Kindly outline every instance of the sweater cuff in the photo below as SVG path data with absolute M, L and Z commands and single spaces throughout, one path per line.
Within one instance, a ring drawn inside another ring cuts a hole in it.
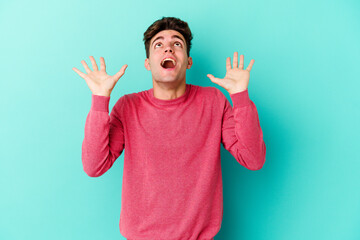
M 96 95 L 92 94 L 92 99 L 91 110 L 98 111 L 109 112 L 109 107 L 110 95 L 109 97 L 105 96 Z
M 232 98 L 233 106 L 234 108 L 238 108 L 246 106 L 251 104 L 251 101 L 248 94 L 248 89 L 245 90 L 240 92 L 230 94 L 231 100 Z

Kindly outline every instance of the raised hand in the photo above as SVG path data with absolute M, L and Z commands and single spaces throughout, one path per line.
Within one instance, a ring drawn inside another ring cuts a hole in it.
M 85 74 L 74 67 L 72 69 L 82 77 L 86 82 L 91 91 L 94 95 L 109 96 L 118 80 L 123 76 L 128 65 L 126 64 L 122 66 L 122 67 L 115 75 L 111 76 L 106 73 L 106 68 L 104 58 L 100 56 L 100 71 L 93 56 L 89 56 L 92 63 L 93 71 L 89 68 L 85 61 L 83 59 L 81 62 L 85 69 L 88 74 Z
M 210 74 L 207 74 L 211 81 L 219 85 L 224 88 L 231 94 L 232 94 L 246 90 L 248 87 L 251 69 L 255 61 L 254 59 L 251 60 L 248 66 L 245 70 L 243 70 L 244 64 L 244 55 L 240 55 L 240 63 L 238 67 L 238 53 L 234 51 L 233 64 L 233 68 L 231 68 L 231 60 L 229 56 L 226 60 L 226 71 L 227 69 L 226 75 L 223 79 L 217 78 Z

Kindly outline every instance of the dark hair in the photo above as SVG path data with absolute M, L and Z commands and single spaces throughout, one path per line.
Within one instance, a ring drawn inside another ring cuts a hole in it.
M 183 21 L 178 18 L 172 17 L 163 17 L 163 18 L 156 21 L 151 25 L 148 28 L 144 33 L 144 37 L 143 40 L 145 45 L 146 55 L 147 59 L 149 56 L 149 50 L 150 40 L 159 32 L 165 30 L 173 30 L 177 31 L 182 34 L 186 42 L 186 44 L 187 54 L 189 58 L 191 46 L 191 41 L 193 38 L 192 34 L 188 25 L 187 22 Z

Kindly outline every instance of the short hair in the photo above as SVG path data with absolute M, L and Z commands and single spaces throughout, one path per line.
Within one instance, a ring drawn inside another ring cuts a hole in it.
M 149 56 L 150 40 L 159 32 L 165 30 L 173 30 L 177 31 L 181 34 L 182 34 L 186 42 L 187 55 L 190 56 L 191 42 L 193 38 L 193 37 L 187 22 L 181 20 L 181 19 L 173 17 L 162 17 L 161 19 L 157 20 L 149 26 L 147 30 L 144 32 L 144 36 L 143 40 L 145 45 L 146 55 L 147 59 Z

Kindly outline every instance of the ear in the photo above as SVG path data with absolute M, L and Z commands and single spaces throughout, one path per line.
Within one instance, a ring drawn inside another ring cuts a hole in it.
M 146 57 L 144 65 L 147 70 L 151 70 L 150 67 L 149 59 L 147 58 Z
M 188 57 L 188 62 L 187 69 L 190 69 L 193 63 L 192 61 L 192 57 Z

